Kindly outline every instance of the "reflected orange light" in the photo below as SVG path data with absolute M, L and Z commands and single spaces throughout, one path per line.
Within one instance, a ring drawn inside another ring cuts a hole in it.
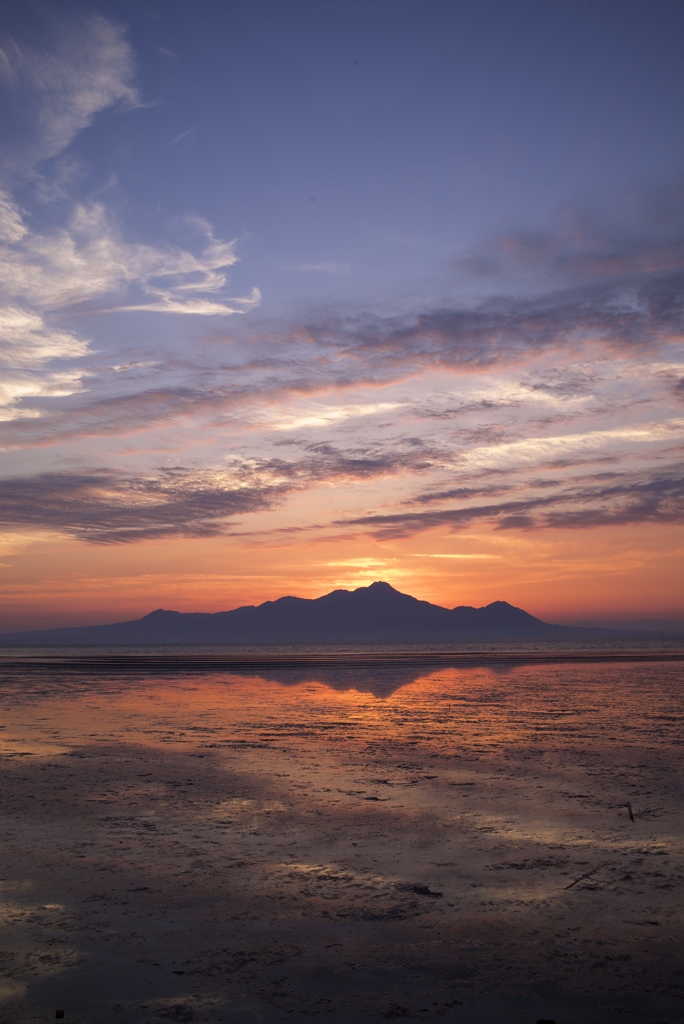
M 511 743 L 523 750 L 552 740 L 556 745 L 603 744 L 609 736 L 651 742 L 667 741 L 674 719 L 668 708 L 680 701 L 677 666 L 586 664 L 518 666 L 504 672 L 487 668 L 450 668 L 416 676 L 412 682 L 378 696 L 373 693 L 374 677 L 359 678 L 358 689 L 342 677 L 339 690 L 315 680 L 296 682 L 219 673 L 181 679 L 100 679 L 92 683 L 81 677 L 75 686 L 56 676 L 53 690 L 41 683 L 40 716 L 35 715 L 35 702 L 19 703 L 7 713 L 2 748 L 12 751 L 16 736 L 45 753 L 75 745 L 126 743 L 138 747 L 190 748 L 218 755 L 225 749 L 264 747 L 270 760 L 284 743 L 312 752 L 329 747 L 402 744 L 428 750 L 495 749 Z M 655 684 L 647 712 L 643 705 L 643 672 Z M 656 686 L 661 678 L 667 684 L 662 692 Z

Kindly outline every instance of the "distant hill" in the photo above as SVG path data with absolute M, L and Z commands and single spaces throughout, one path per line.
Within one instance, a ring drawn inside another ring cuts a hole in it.
M 548 624 L 501 600 L 480 608 L 460 606 L 450 610 L 399 592 L 384 581 L 351 591 L 337 590 L 314 600 L 290 597 L 218 613 L 184 613 L 160 609 L 136 620 L 98 626 L 72 627 L 0 634 L 0 646 L 16 646 L 272 643 L 427 642 L 592 638 L 627 635 L 622 631 Z

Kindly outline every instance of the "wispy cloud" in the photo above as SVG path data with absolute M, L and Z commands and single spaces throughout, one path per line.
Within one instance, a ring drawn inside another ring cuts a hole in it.
M 199 254 L 171 245 L 155 245 L 125 242 L 100 203 L 76 206 L 67 225 L 49 235 L 30 231 L 16 206 L 6 194 L 0 212 L 0 277 L 5 295 L 39 308 L 57 310 L 132 292 L 139 300 L 130 303 L 116 302 L 109 310 L 143 310 L 217 316 L 241 312 L 257 304 L 260 297 L 257 290 L 245 298 L 223 301 L 220 294 L 226 286 L 226 269 L 236 263 L 235 243 L 216 240 L 209 224 L 201 218 L 189 218 L 189 224 L 200 243 Z
M 346 420 L 372 416 L 392 412 L 400 408 L 404 404 L 399 402 L 381 402 L 362 405 L 354 404 L 347 405 L 343 404 L 327 407 L 320 405 L 316 408 L 310 408 L 307 412 L 283 415 L 268 424 L 275 430 L 286 431 L 316 427 L 322 427 L 342 422 Z
M 100 16 L 90 14 L 75 18 L 68 18 L 55 11 L 43 10 L 41 17 L 35 19 L 34 34 L 42 45 L 29 45 L 13 37 L 0 38 L 0 85 L 14 112 L 14 131 L 3 147 L 0 165 L 6 175 L 24 172 L 38 162 L 61 153 L 79 132 L 91 124 L 97 113 L 117 103 L 132 106 L 138 102 L 138 93 L 133 83 L 135 67 L 133 56 L 122 27 Z
M 16 368 L 23 367 L 36 367 L 57 359 L 72 359 L 85 355 L 88 349 L 87 343 L 71 333 L 51 327 L 42 315 L 36 312 L 12 306 L 0 307 L 0 365 Z
M 481 468 L 512 468 L 518 466 L 542 466 L 547 463 L 556 463 L 560 460 L 576 459 L 585 455 L 600 452 L 608 453 L 621 445 L 638 445 L 651 444 L 667 440 L 684 440 L 684 419 L 674 419 L 661 423 L 652 423 L 552 437 L 533 437 L 523 440 L 477 448 L 463 454 L 461 461 L 466 467 Z
M 468 291 L 468 280 L 479 278 L 485 297 L 479 301 L 444 303 L 413 310 L 379 312 L 374 309 L 327 311 L 306 321 L 301 330 L 313 345 L 367 361 L 406 366 L 439 365 L 470 370 L 483 370 L 533 357 L 552 350 L 580 350 L 584 344 L 631 352 L 656 351 L 669 342 L 680 342 L 684 326 L 684 184 L 680 181 L 653 193 L 641 193 L 625 223 L 610 223 L 589 213 L 566 218 L 555 233 L 513 232 L 490 241 L 480 249 L 462 255 L 454 264 L 453 292 Z
M 632 190 L 622 205 L 620 218 L 609 218 L 604 209 L 571 207 L 561 211 L 554 226 L 546 230 L 519 229 L 488 239 L 472 250 L 455 258 L 452 263 L 455 274 L 464 274 L 497 284 L 503 281 L 548 289 L 554 281 L 593 282 L 634 282 L 654 275 L 667 278 L 670 274 L 679 275 L 684 264 L 684 238 L 682 234 L 682 220 L 684 213 L 684 176 L 656 186 Z
M 191 245 L 129 241 L 101 201 L 74 202 L 70 208 L 61 192 L 62 206 L 67 211 L 60 224 L 39 231 L 9 190 L 19 170 L 24 174 L 37 164 L 62 153 L 78 133 L 89 126 L 98 113 L 117 104 L 132 107 L 140 101 L 133 81 L 135 65 L 123 28 L 97 15 L 70 18 L 41 9 L 32 30 L 33 46 L 5 36 L 0 49 L 0 81 L 15 128 L 5 137 L 0 168 L 6 186 L 0 193 L 0 364 L 8 369 L 0 395 L 0 419 L 18 421 L 41 418 L 45 412 L 26 404 L 33 398 L 66 396 L 82 389 L 86 370 L 59 369 L 58 362 L 85 360 L 91 352 L 91 341 L 75 331 L 68 321 L 76 309 L 97 313 L 139 311 L 187 316 L 223 317 L 253 309 L 261 299 L 257 287 L 245 296 L 229 297 L 226 271 L 237 262 L 234 241 L 219 240 L 206 220 L 195 216 L 185 218 L 182 229 L 193 238 Z M 50 199 L 49 179 L 37 177 L 40 197 Z M 57 178 L 63 178 L 63 168 L 57 168 Z
M 364 527 L 380 538 L 407 537 L 426 530 L 443 527 L 453 530 L 464 529 L 477 521 L 493 523 L 499 529 L 575 528 L 648 522 L 663 523 L 684 523 L 684 479 L 681 475 L 681 467 L 676 466 L 671 473 L 627 475 L 617 483 L 571 488 L 559 486 L 554 493 L 486 505 L 469 505 L 425 512 L 412 512 L 365 516 L 339 521 L 338 525 Z
M 40 420 L 33 422 L 30 428 L 23 429 L 17 424 L 6 424 L 0 435 L 0 441 L 6 448 L 59 441 L 74 437 L 124 435 L 162 423 L 180 423 L 186 418 L 208 412 L 216 413 L 239 405 L 244 396 L 228 388 L 200 389 L 189 386 L 169 386 L 144 389 L 120 395 L 81 398 L 76 406 L 72 403 L 68 408 L 43 410 Z
M 318 262 L 304 262 L 286 265 L 284 269 L 293 271 L 334 274 L 349 273 L 349 264 L 345 262 L 327 261 L 320 261 Z
M 195 128 L 194 126 L 177 135 L 173 138 L 169 144 L 169 149 L 177 145 L 183 141 L 187 139 L 195 133 Z
M 166 535 L 207 536 L 226 532 L 234 518 L 274 508 L 294 493 L 330 485 L 430 473 L 439 465 L 443 452 L 422 451 L 413 446 L 343 450 L 327 445 L 314 445 L 295 458 L 244 458 L 227 460 L 223 466 L 208 468 L 158 468 L 145 473 L 128 473 L 102 468 L 94 471 L 49 473 L 7 479 L 0 494 L 0 526 L 10 530 L 25 529 L 66 533 L 92 543 L 128 543 Z M 684 480 L 678 466 L 655 472 L 604 472 L 569 481 L 562 478 L 546 487 L 544 480 L 527 483 L 524 497 L 512 481 L 498 489 L 484 485 L 431 496 L 442 501 L 458 499 L 459 505 L 439 509 L 350 516 L 342 520 L 315 523 L 316 530 L 345 526 L 358 535 L 370 533 L 382 540 L 403 537 L 437 528 L 461 531 L 480 521 L 501 530 L 518 529 L 579 528 L 649 522 L 665 524 L 684 522 Z M 511 496 L 502 501 L 482 503 L 482 499 L 508 492 Z M 302 524 L 301 529 L 311 529 L 314 523 Z
M 431 453 L 417 450 L 415 446 L 385 450 L 375 447 L 341 450 L 329 445 L 313 445 L 296 458 L 244 458 L 228 460 L 221 466 L 209 468 L 157 468 L 145 473 L 126 473 L 105 468 L 83 472 L 55 472 L 5 479 L 0 496 L 0 528 L 62 532 L 93 543 L 126 543 L 169 535 L 206 536 L 225 533 L 229 522 L 233 517 L 270 509 L 295 492 L 326 485 L 429 470 L 432 466 Z
M 5 195 L 0 206 L 0 297 L 5 301 L 0 310 L 0 366 L 43 368 L 52 375 L 54 361 L 84 359 L 90 351 L 89 341 L 58 325 L 60 316 L 77 306 L 97 311 L 114 298 L 113 311 L 142 310 L 176 315 L 219 316 L 243 313 L 258 304 L 260 297 L 257 288 L 246 298 L 225 299 L 226 269 L 237 261 L 233 243 L 218 241 L 205 221 L 194 219 L 191 226 L 200 235 L 200 253 L 166 245 L 154 246 L 123 241 L 101 205 L 77 206 L 68 225 L 50 235 L 30 231 L 16 205 Z M 122 296 L 134 296 L 138 301 L 121 303 Z
M 355 315 L 333 316 L 307 324 L 306 333 L 313 344 L 355 358 L 363 356 L 371 363 L 378 360 L 388 361 L 396 366 L 442 365 L 459 369 L 482 370 L 523 360 L 550 350 L 601 344 L 609 348 L 643 350 L 681 339 L 682 315 L 680 304 L 683 280 L 663 280 L 654 275 L 646 278 L 628 295 L 619 287 L 599 286 L 569 289 L 533 299 L 502 298 L 485 302 L 474 308 L 441 308 L 401 316 Z
M 430 559 L 469 560 L 488 560 L 500 558 L 500 556 L 488 553 L 411 553 L 411 557 Z
M 215 535 L 226 530 L 226 520 L 241 514 L 268 509 L 281 498 L 282 488 L 257 481 L 249 482 L 227 472 L 202 472 L 174 469 L 141 476 L 127 476 L 104 470 L 88 473 L 55 473 L 5 480 L 0 496 L 0 526 L 12 529 L 20 522 L 24 529 L 36 529 L 64 533 L 92 543 L 125 543 L 174 535 L 198 537 Z
M 55 371 L 50 373 L 42 372 L 38 374 L 16 369 L 9 369 L 4 371 L 0 384 L 0 422 L 6 421 L 40 418 L 41 412 L 35 407 L 22 407 L 18 405 L 24 398 L 63 397 L 75 394 L 83 389 L 83 371 Z

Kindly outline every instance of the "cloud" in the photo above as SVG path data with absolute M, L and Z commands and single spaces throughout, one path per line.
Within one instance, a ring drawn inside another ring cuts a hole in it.
M 448 420 L 460 418 L 469 413 L 492 412 L 501 409 L 526 408 L 530 411 L 534 410 L 569 413 L 585 410 L 594 398 L 592 388 L 597 376 L 595 370 L 592 374 L 570 367 L 548 371 L 544 374 L 530 374 L 522 381 L 512 380 L 491 374 L 484 380 L 480 375 L 465 382 L 459 379 L 458 390 L 432 392 L 428 401 L 414 403 L 414 409 L 422 418 Z
M 673 419 L 662 423 L 650 423 L 551 437 L 532 437 L 522 440 L 476 448 L 463 454 L 460 461 L 464 468 L 482 469 L 495 468 L 503 469 L 521 466 L 539 466 L 546 463 L 557 464 L 562 460 L 583 458 L 586 454 L 607 453 L 622 445 L 640 445 L 672 440 L 684 440 L 684 419 Z
M 49 473 L 5 479 L 0 495 L 0 526 L 9 530 L 54 530 L 91 543 L 125 543 L 165 536 L 208 536 L 226 533 L 235 517 L 272 509 L 297 492 L 380 479 L 433 474 L 448 466 L 450 451 L 410 442 L 386 446 L 372 445 L 344 448 L 325 443 L 306 445 L 293 457 L 235 457 L 214 468 L 160 468 L 129 474 L 108 469 Z M 645 522 L 684 523 L 684 479 L 678 466 L 655 473 L 608 471 L 574 479 L 532 480 L 522 485 L 510 479 L 421 493 L 412 504 L 457 501 L 458 506 L 427 510 L 407 510 L 352 516 L 330 523 L 302 522 L 297 530 L 351 527 L 355 533 L 369 533 L 380 539 L 405 537 L 434 528 L 461 530 L 481 521 L 500 529 L 571 529 Z M 354 499 L 348 490 L 347 499 L 364 501 L 362 486 Z M 506 495 L 503 501 L 481 500 Z
M 540 284 L 555 280 L 580 282 L 615 281 L 630 282 L 654 275 L 667 278 L 671 274 L 680 275 L 684 264 L 684 175 L 659 185 L 632 191 L 618 200 L 619 216 L 608 219 L 605 202 L 600 209 L 567 208 L 559 212 L 554 228 L 547 230 L 514 230 L 489 239 L 471 251 L 456 258 L 452 264 L 455 272 L 490 281 L 527 281 L 528 288 L 535 280 Z
M 599 286 L 561 290 L 533 299 L 504 298 L 488 300 L 472 308 L 444 307 L 401 316 L 362 315 L 349 313 L 312 321 L 301 329 L 313 345 L 354 359 L 365 358 L 370 365 L 402 370 L 428 365 L 481 371 L 555 350 L 579 352 L 587 343 L 636 352 L 657 348 L 669 341 L 680 341 L 684 330 L 684 267 L 681 274 L 663 279 L 647 276 L 628 293 L 617 287 Z
M 197 472 L 181 469 L 171 469 L 127 478 L 112 471 L 101 470 L 89 473 L 48 473 L 31 477 L 5 479 L 0 496 L 0 523 L 1 527 L 58 531 L 92 543 L 123 543 L 179 535 L 195 537 L 216 535 L 225 532 L 227 519 L 242 514 L 271 508 L 282 496 L 282 488 L 255 480 L 251 482 L 228 472 Z
M 210 416 L 216 429 L 218 419 L 239 415 L 242 427 L 249 422 L 253 408 L 293 383 L 286 380 L 250 381 L 240 382 L 216 371 L 207 381 L 201 373 L 192 378 L 186 375 L 184 383 L 141 388 L 121 394 L 78 397 L 66 407 L 43 409 L 40 418 L 29 423 L 7 423 L 0 432 L 0 443 L 9 448 L 56 442 L 71 438 L 128 434 L 164 423 L 180 424 L 184 420 Z M 150 368 L 156 377 L 161 376 L 162 368 L 154 360 L 136 364 L 141 371 Z M 119 375 L 123 370 L 115 365 L 110 371 Z
M 171 140 L 169 144 L 169 148 L 172 148 L 195 133 L 196 127 L 194 126 L 190 128 L 177 135 Z
M 4 295 L 36 308 L 58 310 L 127 292 L 138 296 L 138 302 L 113 304 L 113 310 L 143 310 L 216 316 L 242 312 L 258 303 L 260 297 L 257 289 L 247 298 L 223 300 L 218 295 L 226 286 L 225 269 L 238 262 L 233 243 L 216 239 L 209 224 L 201 218 L 189 218 L 190 226 L 199 238 L 201 248 L 198 255 L 177 246 L 133 243 L 123 240 L 100 203 L 77 204 L 66 227 L 47 235 L 29 231 L 17 207 L 6 194 L 0 212 L 0 278 Z
M 227 460 L 223 466 L 208 469 L 162 468 L 130 475 L 104 468 L 83 472 L 56 472 L 4 479 L 0 495 L 0 529 L 58 531 L 90 543 L 125 543 L 175 535 L 193 537 L 225 534 L 231 518 L 274 508 L 292 493 L 325 484 L 364 480 L 413 471 L 428 471 L 433 465 L 431 454 L 417 450 L 415 446 L 387 451 L 370 448 L 343 451 L 329 445 L 314 445 L 296 459 L 248 458 Z
M 49 381 L 55 381 L 54 361 L 83 359 L 90 353 L 89 341 L 54 325 L 55 314 L 65 307 L 95 300 L 125 288 L 143 295 L 147 301 L 132 307 L 188 315 L 227 315 L 233 312 L 244 312 L 258 301 L 258 292 L 246 300 L 208 301 L 201 293 L 208 289 L 218 291 L 226 281 L 221 269 L 236 260 L 231 243 L 217 242 L 206 228 L 204 248 L 198 257 L 182 249 L 124 243 L 111 228 L 102 209 L 77 210 L 72 230 L 46 237 L 28 232 L 12 204 L 6 201 L 0 234 L 10 241 L 0 242 L 0 293 L 6 302 L 0 308 L 0 365 L 15 371 L 21 368 L 34 369 L 35 377 L 21 377 L 21 399 L 74 392 L 49 390 L 36 374 L 42 367 Z M 121 401 L 119 415 L 132 405 L 150 410 L 150 396 L 128 396 Z M 69 414 L 57 412 L 52 418 L 52 429 L 59 435 L 61 419 L 72 435 L 78 423 L 78 415 L 69 423 Z M 101 433 L 111 430 L 111 416 L 116 402 L 103 403 Z M 196 395 L 198 408 L 213 396 Z M 153 400 L 157 416 L 161 405 L 157 394 Z M 87 415 L 90 430 L 96 402 Z M 9 393 L 0 391 L 0 410 Z M 15 391 L 8 402 L 13 405 L 20 399 Z M 172 410 L 177 414 L 187 402 L 187 398 Z M 6 403 L 3 419 L 16 418 L 16 411 L 9 417 Z M 35 389 L 26 386 L 34 379 Z M 84 378 L 85 369 L 75 375 Z
M 6 296 L 35 309 L 60 309 L 107 296 L 126 297 L 113 308 L 212 316 L 243 312 L 258 304 L 260 296 L 256 288 L 247 297 L 225 298 L 226 269 L 236 263 L 235 242 L 218 240 L 206 220 L 199 217 L 186 217 L 186 224 L 200 241 L 198 254 L 177 246 L 125 242 L 100 202 L 75 203 L 67 223 L 47 234 L 32 230 L 7 189 L 0 196 L 0 275 Z M 27 153 L 34 162 L 61 153 L 76 135 L 91 124 L 95 115 L 121 101 L 130 106 L 139 102 L 133 84 L 134 60 L 122 27 L 95 14 L 71 19 L 44 10 L 31 27 L 32 37 L 42 38 L 42 45 L 30 47 L 13 38 L 4 39 L 0 55 L 0 80 L 6 90 L 7 107 L 30 137 L 6 137 L 3 149 L 7 160 L 26 166 Z
M 501 485 L 484 485 L 480 487 L 464 486 L 456 487 L 443 490 L 420 493 L 406 503 L 408 504 L 428 504 L 440 501 L 457 499 L 462 500 L 477 498 L 498 496 L 511 490 L 513 485 L 503 484 Z
M 580 352 L 584 345 L 633 353 L 657 350 L 684 337 L 684 178 L 660 190 L 640 193 L 613 223 L 591 211 L 570 213 L 554 232 L 517 231 L 498 237 L 453 261 L 452 294 L 470 294 L 468 302 L 455 300 L 411 310 L 404 301 L 384 312 L 372 308 L 326 310 L 302 323 L 299 334 L 319 349 L 334 351 L 338 358 L 363 359 L 369 367 L 401 369 L 431 365 L 482 371 L 553 351 Z
M 466 528 L 476 522 L 491 522 L 499 529 L 585 528 L 606 525 L 621 525 L 646 522 L 667 523 L 684 523 L 684 479 L 681 475 L 681 467 L 675 467 L 671 474 L 666 473 L 638 476 L 625 474 L 619 483 L 571 488 L 560 486 L 554 494 L 539 495 L 495 504 L 468 506 L 423 512 L 408 512 L 357 517 L 339 521 L 336 525 L 365 527 L 378 538 L 407 537 L 426 530 L 446 527 L 453 531 Z
M 5 139 L 0 165 L 5 174 L 16 174 L 62 152 L 78 133 L 90 125 L 97 113 L 117 103 L 132 106 L 138 102 L 138 94 L 133 84 L 135 67 L 132 52 L 122 27 L 98 15 L 89 14 L 78 18 L 70 18 L 42 9 L 39 16 L 32 19 L 32 37 L 39 45 L 23 43 L 19 38 L 6 36 L 0 40 L 0 85 L 14 116 Z
M 51 327 L 40 314 L 11 306 L 0 308 L 0 366 L 17 368 L 24 367 L 40 366 L 54 359 L 71 359 L 85 355 L 88 349 L 87 343 L 71 333 Z
M 394 411 L 402 407 L 405 403 L 395 402 L 380 402 L 361 405 L 357 404 L 328 406 L 319 405 L 313 408 L 307 413 L 282 415 L 278 417 L 276 421 L 268 424 L 274 430 L 285 431 L 331 425 L 351 419 L 373 416 Z
M 470 560 L 493 560 L 499 558 L 497 555 L 485 553 L 411 553 L 411 557 L 430 559 Z
M 242 395 L 228 388 L 200 389 L 189 386 L 151 388 L 127 394 L 92 398 L 84 403 L 42 413 L 41 418 L 28 424 L 7 423 L 0 435 L 0 439 L 6 448 L 64 440 L 73 437 L 123 435 L 164 422 L 177 422 L 188 416 L 210 411 L 218 412 L 239 404 Z
M 289 460 L 274 458 L 255 460 L 261 472 L 267 472 L 282 480 L 299 481 L 304 487 L 321 483 L 336 484 L 345 481 L 361 481 L 380 477 L 430 472 L 443 466 L 449 453 L 435 446 L 408 443 L 389 445 L 369 444 L 346 448 L 341 448 L 329 443 L 313 443 L 305 446 L 301 457 Z
M 156 246 L 123 241 L 100 204 L 76 206 L 68 226 L 48 235 L 30 231 L 11 197 L 0 194 L 0 333 L 0 365 L 17 368 L 49 366 L 56 360 L 84 359 L 91 349 L 88 341 L 55 324 L 57 317 L 76 305 L 99 311 L 104 301 L 127 295 L 136 297 L 138 302 L 114 304 L 114 311 L 141 310 L 187 315 L 220 316 L 243 313 L 258 304 L 260 297 L 256 288 L 249 297 L 226 300 L 220 295 L 226 284 L 225 270 L 237 261 L 233 243 L 216 240 L 208 223 L 194 218 L 191 225 L 200 236 L 201 248 L 198 254 L 170 245 Z
M 91 124 L 96 114 L 117 104 L 129 107 L 140 102 L 133 83 L 134 59 L 122 27 L 95 14 L 69 18 L 38 6 L 31 13 L 30 45 L 17 35 L 2 38 L 0 49 L 0 90 L 4 90 L 6 122 L 0 166 L 6 185 L 0 192 L 0 365 L 22 373 L 0 391 L 0 418 L 17 422 L 41 417 L 42 412 L 25 404 L 32 398 L 73 394 L 60 388 L 65 376 L 54 368 L 57 361 L 83 360 L 91 353 L 90 340 L 79 336 L 64 320 L 75 312 L 142 312 L 217 317 L 246 312 L 260 303 L 260 293 L 255 287 L 247 296 L 229 297 L 226 270 L 236 263 L 235 242 L 217 239 L 206 219 L 187 216 L 181 226 L 194 237 L 190 245 L 127 241 L 102 202 L 71 202 L 61 223 L 42 230 L 34 228 L 34 218 L 20 207 L 8 188 L 20 172 L 38 185 L 37 194 L 44 200 L 54 196 L 49 182 L 30 171 L 40 162 L 63 153 L 76 135 Z M 65 159 L 73 171 L 73 162 L 67 154 L 56 169 L 60 197 L 64 201 Z M 72 379 L 83 379 L 86 372 L 72 373 Z M 41 367 L 47 381 L 38 380 Z
M 333 274 L 348 273 L 350 268 L 348 263 L 344 263 L 332 261 L 321 261 L 319 262 L 294 264 L 288 265 L 284 268 L 287 270 L 303 272 L 315 272 Z
M 17 406 L 24 398 L 61 397 L 75 394 L 83 389 L 83 374 L 79 371 L 60 371 L 38 374 L 16 370 L 5 370 L 0 381 L 0 422 L 27 419 L 38 419 L 41 415 L 40 409 L 32 408 L 24 408 Z

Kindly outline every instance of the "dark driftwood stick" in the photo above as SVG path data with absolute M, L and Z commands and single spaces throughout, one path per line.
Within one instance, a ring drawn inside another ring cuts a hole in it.
M 626 806 L 629 815 L 630 821 L 634 822 L 635 820 L 634 815 L 632 809 L 631 803 L 627 802 L 625 806 Z
M 591 876 L 596 872 L 608 862 L 602 862 L 601 864 L 597 865 L 589 871 L 579 877 L 572 882 L 568 885 L 564 887 L 564 890 L 567 890 L 571 888 L 581 881 Z

